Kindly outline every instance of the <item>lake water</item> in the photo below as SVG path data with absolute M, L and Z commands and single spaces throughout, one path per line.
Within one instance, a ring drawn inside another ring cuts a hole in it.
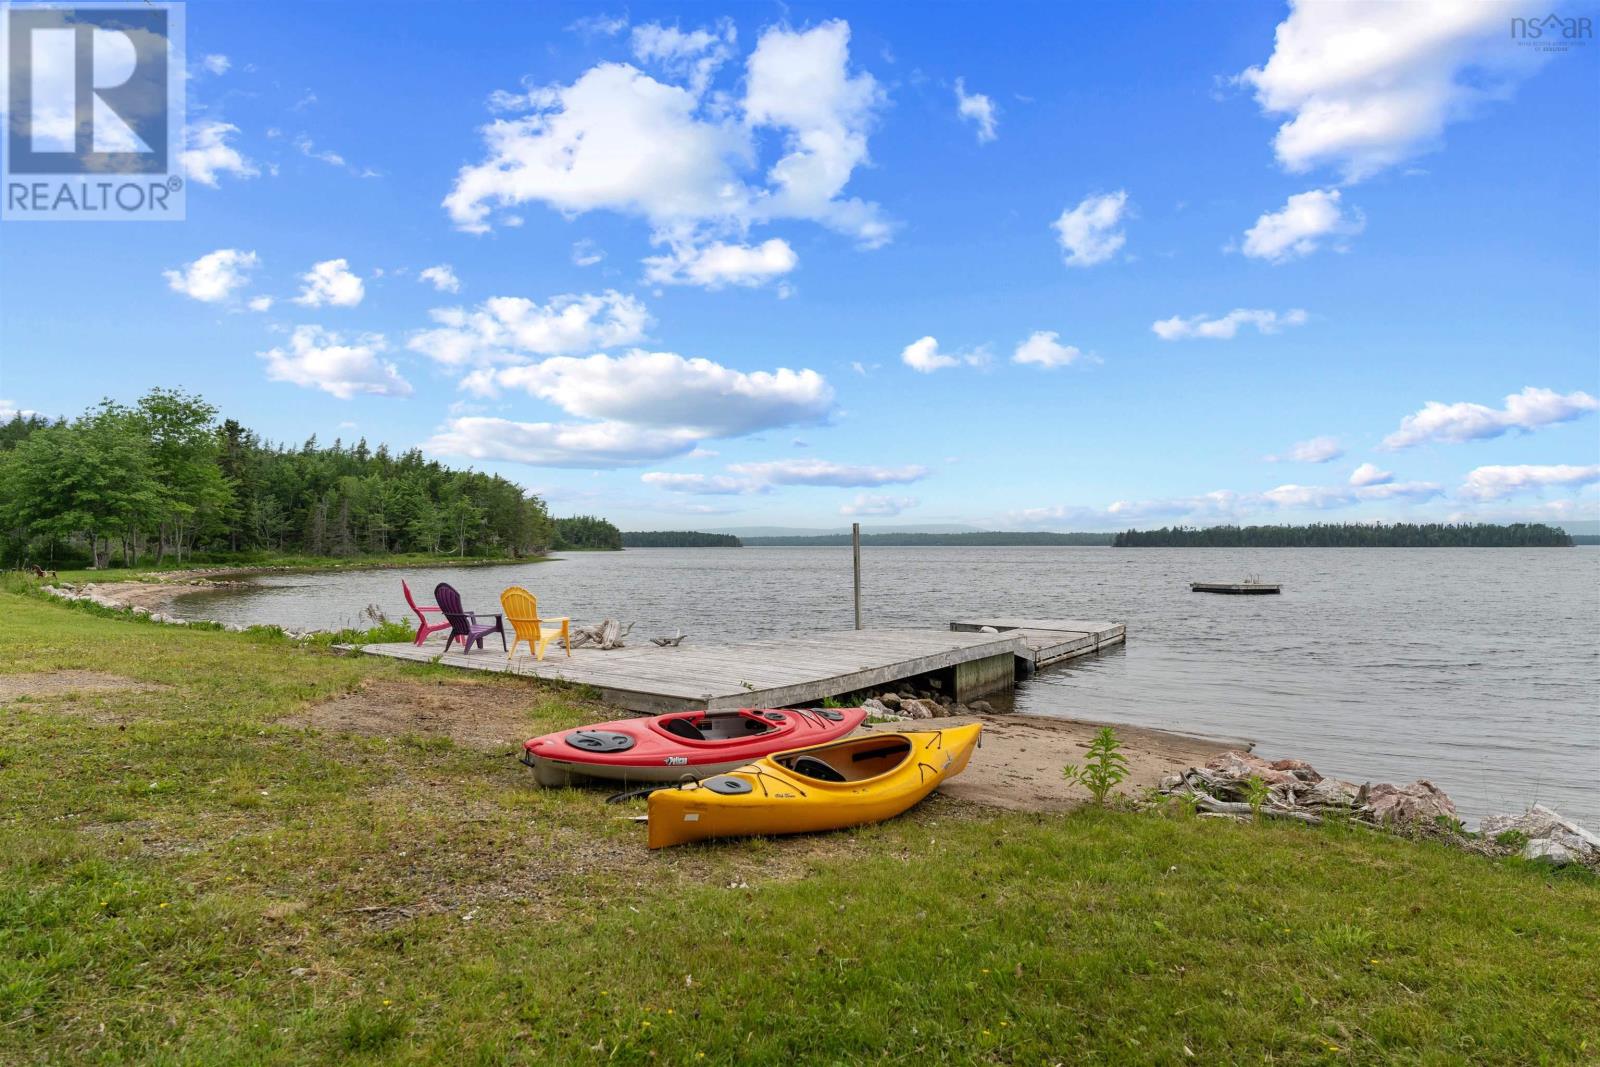
M 865 624 L 935 626 L 972 616 L 1101 619 L 1127 623 L 1126 647 L 1042 673 L 1018 688 L 1016 710 L 1254 739 L 1262 755 L 1306 758 L 1325 773 L 1362 781 L 1430 779 L 1450 794 L 1468 821 L 1540 800 L 1600 830 L 1600 549 L 1340 549 L 870 548 L 862 550 Z M 695 643 L 852 627 L 850 551 L 839 548 L 747 548 L 576 553 L 551 562 L 462 569 L 351 572 L 268 577 L 255 589 L 183 597 L 174 610 L 189 617 L 300 628 L 352 626 L 370 602 L 395 619 L 406 615 L 400 578 L 430 603 L 433 584 L 446 579 L 461 589 L 467 606 L 497 611 L 499 589 L 520 582 L 539 595 L 542 612 L 590 622 L 606 615 L 636 622 L 636 638 L 684 630 Z M 1189 580 L 1237 580 L 1248 573 L 1285 585 L 1282 596 L 1232 597 L 1189 593 Z

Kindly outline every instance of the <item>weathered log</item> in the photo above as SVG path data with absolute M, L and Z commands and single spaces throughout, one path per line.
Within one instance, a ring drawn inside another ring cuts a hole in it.
M 1197 792 L 1193 794 L 1197 808 L 1204 812 L 1234 816 L 1253 817 L 1256 813 L 1249 803 L 1220 801 L 1204 793 Z M 1260 809 L 1260 815 L 1296 820 L 1312 825 L 1322 825 L 1322 817 L 1306 812 L 1289 810 L 1263 805 Z
M 686 635 L 680 631 L 674 637 L 653 637 L 649 639 L 651 643 L 659 647 L 676 647 L 680 645 Z
M 599 623 L 588 626 L 571 627 L 570 647 L 576 648 L 591 644 L 601 650 L 609 650 L 624 647 L 623 640 L 635 625 L 631 623 L 624 628 L 617 620 L 606 618 Z

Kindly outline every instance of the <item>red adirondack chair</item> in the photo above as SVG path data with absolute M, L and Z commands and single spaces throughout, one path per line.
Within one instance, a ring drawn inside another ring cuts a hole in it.
M 419 646 L 423 644 L 428 635 L 433 632 L 452 628 L 448 620 L 430 623 L 427 616 L 429 612 L 443 614 L 438 606 L 426 606 L 417 604 L 406 582 L 402 579 L 402 586 L 407 603 L 416 614 L 419 619 L 419 628 L 413 643 Z

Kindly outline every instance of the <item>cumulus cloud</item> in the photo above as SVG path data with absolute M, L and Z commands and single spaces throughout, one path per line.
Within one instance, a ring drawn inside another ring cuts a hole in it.
M 247 302 L 247 306 L 251 311 L 260 312 L 266 312 L 274 305 L 274 298 L 266 295 L 261 295 L 252 298 Z
M 989 362 L 988 352 L 982 348 L 955 354 L 948 354 L 940 351 L 935 337 L 926 336 L 904 347 L 900 358 L 904 364 L 921 373 L 932 373 L 937 370 L 960 365 L 983 366 Z
M 1294 0 L 1289 16 L 1277 26 L 1274 52 L 1263 66 L 1246 69 L 1237 80 L 1253 88 L 1259 105 L 1269 114 L 1290 116 L 1275 134 L 1274 147 L 1281 166 L 1296 174 L 1327 163 L 1340 169 L 1346 181 L 1361 180 L 1438 145 L 1446 125 L 1469 115 L 1485 102 L 1506 95 L 1517 79 L 1531 71 L 1540 59 L 1532 50 L 1514 47 L 1507 36 L 1512 14 L 1544 14 L 1514 3 L 1488 2 L 1353 3 L 1334 0 Z
M 1188 317 L 1176 316 L 1153 323 L 1151 329 L 1161 339 L 1169 341 L 1194 338 L 1213 339 L 1234 339 L 1241 326 L 1254 326 L 1260 334 L 1275 334 L 1285 328 L 1303 325 L 1308 321 L 1308 313 L 1302 309 L 1291 309 L 1282 313 L 1271 310 L 1238 308 L 1218 318 L 1209 318 L 1204 314 Z
M 1276 455 L 1265 457 L 1271 462 L 1327 463 L 1342 456 L 1345 452 L 1336 437 L 1329 436 L 1320 436 L 1295 443 L 1284 455 Z
M 700 96 L 708 86 L 712 76 L 732 55 L 732 46 L 736 40 L 736 32 L 732 19 L 723 19 L 713 28 L 702 28 L 687 32 L 655 23 L 634 26 L 630 40 L 631 51 L 636 59 L 647 65 L 655 65 L 670 75 L 688 81 L 691 91 Z
M 259 259 L 255 252 L 232 249 L 220 249 L 204 255 L 176 270 L 165 270 L 163 276 L 172 290 L 202 302 L 219 303 L 227 300 L 238 290 L 248 284 L 250 271 L 259 265 Z
M 450 264 L 440 264 L 423 269 L 418 276 L 420 281 L 431 283 L 436 290 L 442 292 L 456 293 L 460 291 L 461 285 Z
M 1480 500 L 1491 500 L 1529 491 L 1538 491 L 1550 486 L 1577 487 L 1600 482 L 1600 465 L 1493 465 L 1477 467 L 1468 474 L 1461 488 L 1462 495 Z
M 1059 343 L 1059 333 L 1053 331 L 1035 331 L 1025 340 L 1018 344 L 1012 356 L 1012 362 L 1025 365 L 1033 365 L 1048 369 L 1067 366 L 1083 358 L 1084 354 L 1076 347 Z
M 1056 231 L 1068 265 L 1084 267 L 1095 265 L 1112 258 L 1125 244 L 1125 234 L 1120 228 L 1129 212 L 1129 198 L 1125 189 L 1113 193 L 1088 196 L 1076 206 L 1067 210 L 1052 224 Z
M 1244 255 L 1278 264 L 1309 255 L 1330 241 L 1336 250 L 1344 250 L 1343 239 L 1360 233 L 1365 228 L 1365 217 L 1359 209 L 1344 210 L 1341 191 L 1337 189 L 1319 189 L 1290 196 L 1281 210 L 1262 214 L 1254 225 L 1245 232 L 1241 250 Z
M 341 399 L 348 399 L 358 394 L 381 396 L 408 396 L 413 390 L 394 364 L 380 359 L 377 354 L 386 350 L 385 338 L 376 334 L 364 335 L 347 344 L 339 334 L 313 325 L 295 326 L 286 347 L 275 347 L 259 355 L 267 362 L 267 372 L 270 379 L 321 390 Z
M 351 307 L 359 305 L 364 297 L 364 285 L 361 279 L 348 269 L 348 262 L 344 257 L 315 263 L 311 270 L 301 276 L 302 286 L 300 294 L 293 299 L 295 303 L 310 307 L 330 306 Z
M 540 466 L 586 469 L 608 469 L 641 465 L 690 452 L 698 438 L 689 431 L 647 428 L 618 422 L 569 423 L 525 422 L 493 417 L 470 416 L 451 419 L 444 429 L 432 436 L 423 446 L 429 453 L 481 460 L 500 460 Z
M 989 96 L 979 93 L 967 94 L 963 78 L 956 78 L 955 89 L 958 116 L 975 124 L 978 143 L 985 143 L 995 140 L 997 136 L 996 130 L 998 113 L 995 105 Z
M 702 495 L 742 495 L 757 491 L 762 488 L 750 479 L 734 477 L 693 473 L 650 472 L 641 476 L 641 480 L 647 484 L 672 492 Z
M 496 370 L 495 383 L 501 387 L 521 389 L 574 415 L 646 426 L 679 428 L 700 438 L 737 436 L 768 428 L 822 420 L 832 405 L 834 392 L 823 376 L 812 370 L 739 371 L 705 359 L 635 349 L 621 356 L 557 357 L 533 364 Z
M 219 186 L 218 177 L 224 173 L 240 179 L 256 177 L 260 172 L 256 164 L 227 142 L 240 131 L 237 126 L 219 121 L 206 121 L 186 127 L 184 134 L 184 146 L 178 155 L 179 162 L 189 180 L 214 188 Z
M 670 254 L 645 258 L 646 280 L 661 284 L 691 284 L 715 290 L 729 284 L 750 287 L 759 286 L 785 275 L 797 266 L 798 257 L 788 242 L 776 237 L 757 245 L 717 242 L 702 245 L 684 244 L 674 248 Z
M 1514 430 L 1531 431 L 1540 427 L 1569 421 L 1600 409 L 1600 401 L 1581 390 L 1562 395 L 1552 390 L 1529 386 L 1505 398 L 1505 405 L 1501 410 L 1470 402 L 1446 404 L 1435 401 L 1427 401 L 1421 410 L 1403 418 L 1399 428 L 1384 438 L 1383 447 L 1392 450 L 1409 447 L 1426 442 L 1458 443 L 1498 437 Z
M 1392 472 L 1385 471 L 1370 462 L 1366 462 L 1361 464 L 1353 470 L 1349 478 L 1349 485 L 1357 487 L 1362 487 L 1389 484 L 1393 482 L 1395 477 Z
M 231 62 L 228 56 L 224 54 L 215 53 L 206 55 L 201 59 L 201 67 L 213 75 L 221 75 L 227 72 L 231 67 Z
M 836 19 L 799 32 L 779 25 L 764 32 L 746 61 L 744 97 L 709 91 L 699 78 L 707 59 L 732 42 L 731 24 L 716 40 L 657 27 L 635 36 L 635 52 L 687 79 L 688 85 L 662 81 L 628 64 L 601 63 L 571 82 L 496 98 L 502 108 L 520 104 L 529 114 L 496 120 L 482 129 L 487 158 L 462 168 L 443 204 L 457 227 L 474 233 L 489 230 L 494 211 L 536 201 L 569 215 L 603 209 L 644 218 L 662 238 L 741 237 L 750 225 L 785 218 L 810 220 L 851 235 L 868 247 L 887 242 L 891 231 L 876 205 L 843 195 L 854 170 L 868 160 L 867 138 L 885 94 L 870 73 L 849 71 L 849 24 Z M 761 173 L 765 131 L 776 135 L 782 153 Z
M 12 401 L 0 398 L 0 422 L 9 422 L 19 417 L 28 419 L 38 415 L 36 411 L 21 408 Z
M 885 495 L 858 493 L 851 502 L 841 506 L 838 513 L 845 516 L 894 516 L 919 504 L 918 497 L 894 497 Z
M 645 306 L 634 297 L 610 290 L 600 294 L 563 294 L 542 305 L 524 297 L 492 297 L 471 310 L 460 308 L 438 308 L 429 312 L 437 327 L 415 333 L 408 342 L 408 347 L 448 366 L 477 365 L 526 361 L 530 357 L 574 354 L 636 343 L 644 338 L 652 320 Z

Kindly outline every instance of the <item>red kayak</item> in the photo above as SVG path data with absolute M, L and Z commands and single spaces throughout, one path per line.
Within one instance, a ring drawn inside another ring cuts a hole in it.
M 723 773 L 769 754 L 829 742 L 849 734 L 862 724 L 867 714 L 864 708 L 820 709 L 751 709 L 677 712 L 653 717 L 618 720 L 539 736 L 526 742 L 522 761 L 534 769 L 537 782 L 546 786 L 569 785 L 575 776 L 645 783 L 674 782 Z

